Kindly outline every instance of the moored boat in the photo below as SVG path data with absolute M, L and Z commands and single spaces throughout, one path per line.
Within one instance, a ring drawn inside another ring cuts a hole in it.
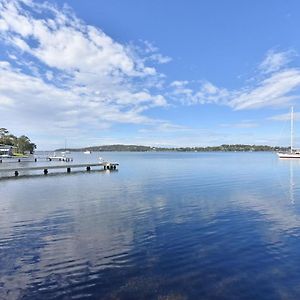
M 58 161 L 69 162 L 73 161 L 73 158 L 68 156 L 63 153 L 60 154 L 62 155 L 57 155 L 55 152 L 54 154 L 46 158 L 50 161 Z
M 279 158 L 288 158 L 286 159 L 293 158 L 300 158 L 300 151 L 293 148 L 294 142 L 293 138 L 294 132 L 294 115 L 293 106 L 291 109 L 291 129 L 290 146 L 290 151 L 288 152 L 278 152 L 277 154 Z
M 298 152 L 283 153 L 278 152 L 280 153 L 277 153 L 277 154 L 279 158 L 300 158 L 300 152 L 296 151 Z

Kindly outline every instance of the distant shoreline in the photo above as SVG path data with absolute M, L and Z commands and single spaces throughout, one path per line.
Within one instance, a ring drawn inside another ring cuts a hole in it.
M 218 146 L 198 147 L 156 147 L 136 145 L 123 145 L 111 145 L 95 146 L 80 148 L 75 148 L 57 149 L 54 151 L 62 151 L 83 152 L 87 151 L 96 152 L 261 152 L 286 151 L 290 149 L 289 147 L 284 147 L 276 146 L 276 147 L 265 145 L 247 145 L 243 144 L 223 145 Z

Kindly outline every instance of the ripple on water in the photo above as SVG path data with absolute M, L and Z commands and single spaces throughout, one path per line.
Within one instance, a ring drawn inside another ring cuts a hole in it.
M 194 299 L 198 297 L 216 299 L 266 299 L 298 299 L 300 295 L 298 281 L 300 274 L 299 259 L 300 207 L 297 201 L 299 194 L 300 165 L 288 163 L 278 163 L 271 154 L 252 153 L 220 154 L 157 153 L 125 154 L 107 153 L 107 159 L 121 162 L 119 173 L 78 173 L 69 175 L 28 177 L 17 180 L 0 180 L 0 288 L 0 299 L 65 299 L 73 298 L 114 299 Z

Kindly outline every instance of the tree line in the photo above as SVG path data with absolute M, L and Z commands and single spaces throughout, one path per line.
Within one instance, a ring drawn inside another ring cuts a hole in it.
M 287 147 L 276 146 L 260 145 L 236 144 L 225 144 L 217 146 L 197 147 L 156 147 L 137 145 L 124 145 L 121 144 L 117 145 L 108 145 L 96 146 L 80 148 L 69 148 L 65 150 L 75 151 L 79 152 L 88 150 L 91 151 L 119 151 L 142 152 L 158 152 L 163 151 L 186 152 L 230 152 L 267 151 L 285 151 L 291 148 Z M 57 151 L 61 151 L 66 149 L 57 149 Z
M 35 144 L 31 142 L 30 138 L 25 135 L 20 135 L 22 136 L 18 137 L 9 132 L 6 128 L 0 128 L 0 144 L 9 145 L 15 147 L 15 152 L 23 154 L 27 152 L 33 153 L 36 148 Z

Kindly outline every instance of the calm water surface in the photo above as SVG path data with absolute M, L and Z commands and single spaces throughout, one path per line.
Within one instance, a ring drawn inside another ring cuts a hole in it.
M 93 153 L 92 155 L 74 154 L 76 162 L 95 161 L 101 156 L 108 160 L 119 161 L 120 167 L 118 172 L 79 172 L 67 174 L 25 176 L 15 179 L 0 179 L 0 299 L 200 299 L 300 299 L 300 160 L 278 160 L 275 154 L 269 153 Z

